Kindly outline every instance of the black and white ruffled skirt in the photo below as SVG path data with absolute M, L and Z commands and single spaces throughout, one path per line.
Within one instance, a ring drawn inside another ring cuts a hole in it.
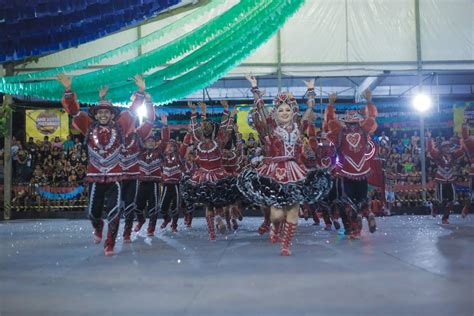
M 260 175 L 255 169 L 250 168 L 242 171 L 237 180 L 237 186 L 239 190 L 245 198 L 255 204 L 262 206 L 271 206 L 281 208 L 295 204 L 302 204 L 307 203 L 312 204 L 327 196 L 332 187 L 332 181 L 331 177 L 327 172 L 321 171 L 310 171 L 304 180 L 296 182 L 282 183 L 277 182 L 272 178 Z
M 223 207 L 234 203 L 242 196 L 237 187 L 237 180 L 235 176 L 228 176 L 220 179 L 215 182 L 210 182 L 196 183 L 191 180 L 191 176 L 185 174 L 179 183 L 182 197 L 186 206 L 186 212 L 192 212 L 195 203 L 208 205 L 216 207 Z

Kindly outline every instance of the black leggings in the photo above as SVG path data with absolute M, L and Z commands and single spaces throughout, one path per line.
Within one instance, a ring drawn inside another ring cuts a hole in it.
M 361 180 L 355 180 L 344 178 L 343 181 L 343 185 L 344 193 L 351 199 L 353 203 L 357 204 L 363 202 L 367 200 L 368 188 L 368 183 L 367 179 Z
M 135 214 L 137 197 L 139 182 L 138 180 L 124 180 L 122 183 L 122 196 L 124 212 L 125 222 L 125 231 L 131 230 Z
M 181 201 L 179 188 L 179 184 L 163 184 L 163 194 L 160 207 L 162 213 L 164 217 L 173 218 L 179 216 L 179 210 L 181 206 Z
M 121 205 L 121 184 L 117 181 L 110 183 L 96 183 L 94 182 L 89 184 L 89 197 L 88 216 L 95 228 L 99 227 L 101 223 L 102 212 L 105 210 L 107 214 L 108 228 L 112 238 L 115 240 L 118 230 L 120 221 Z M 103 207 L 105 202 L 105 208 Z
M 133 212 L 136 207 L 136 203 L 138 188 L 139 183 L 138 180 L 125 180 L 123 181 L 122 182 L 122 198 L 125 218 L 127 218 L 131 214 L 133 217 Z
M 154 181 L 144 181 L 139 183 L 139 187 L 137 195 L 137 217 L 144 218 L 147 213 L 151 218 L 155 218 L 158 216 L 160 201 L 160 190 L 159 183 Z

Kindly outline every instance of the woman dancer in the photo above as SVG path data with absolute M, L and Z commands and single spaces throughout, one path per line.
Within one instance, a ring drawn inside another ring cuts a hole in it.
M 311 114 L 314 103 L 314 79 L 306 83 L 308 90 L 308 109 L 300 122 L 298 118 L 298 106 L 293 95 L 287 92 L 278 94 L 274 102 L 274 109 L 271 115 L 266 111 L 261 93 L 257 86 L 257 80 L 249 75 L 247 79 L 251 83 L 254 96 L 254 108 L 257 115 L 259 136 L 267 146 L 265 154 L 269 161 L 257 169 L 245 169 L 238 178 L 238 188 L 247 198 L 255 203 L 271 207 L 271 214 L 272 229 L 269 237 L 273 243 L 281 241 L 281 256 L 291 256 L 290 245 L 297 225 L 300 203 L 314 203 L 327 194 L 331 186 L 330 177 L 322 172 L 308 172 L 301 160 L 302 148 L 302 131 Z M 283 228 L 283 238 L 279 239 L 281 228 Z
M 222 150 L 228 139 L 227 130 L 228 124 L 232 124 L 233 117 L 229 118 L 228 106 L 224 106 L 224 113 L 219 127 L 217 128 L 215 124 L 206 118 L 206 104 L 202 102 L 199 103 L 202 121 L 200 126 L 197 121 L 197 115 L 194 103 L 190 102 L 187 104 L 191 109 L 192 114 L 191 119 L 191 127 L 196 156 L 195 160 L 197 167 L 191 176 L 185 174 L 180 183 L 182 195 L 189 212 L 193 207 L 195 203 L 203 203 L 206 207 L 206 216 L 208 228 L 209 238 L 213 242 L 216 238 L 215 233 L 214 220 L 216 212 L 222 215 L 222 207 L 229 204 L 235 200 L 237 194 L 235 185 L 236 179 L 228 174 L 222 167 Z

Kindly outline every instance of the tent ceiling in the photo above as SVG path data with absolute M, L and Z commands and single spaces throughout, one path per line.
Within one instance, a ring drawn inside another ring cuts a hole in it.
M 417 71 L 420 65 L 425 88 L 434 93 L 472 95 L 474 88 L 474 3 L 470 0 L 419 0 L 420 16 L 420 51 L 417 51 L 415 0 L 307 0 L 303 7 L 285 25 L 279 33 L 258 49 L 245 61 L 207 90 L 214 97 L 242 98 L 248 96 L 248 86 L 242 75 L 252 73 L 260 77 L 260 85 L 267 88 L 267 92 L 276 93 L 279 82 L 277 74 L 281 73 L 281 87 L 299 90 L 304 89 L 301 78 L 316 77 L 318 86 L 322 85 L 324 93 L 336 91 L 349 98 L 357 95 L 357 89 L 369 75 L 381 79 L 376 82 L 375 94 L 382 96 L 397 96 L 404 93 L 410 93 L 418 82 Z M 91 56 L 147 34 L 181 17 L 189 12 L 183 12 L 114 34 L 84 45 L 40 58 L 37 62 L 29 63 L 15 69 L 22 73 L 59 66 Z M 193 29 L 214 16 L 223 12 L 239 0 L 230 0 L 184 30 L 177 30 L 157 43 L 106 61 L 93 67 L 103 67 L 129 59 L 167 42 Z M 203 91 L 198 91 L 188 98 L 202 97 Z M 417 60 L 417 52 L 421 53 L 421 60 Z

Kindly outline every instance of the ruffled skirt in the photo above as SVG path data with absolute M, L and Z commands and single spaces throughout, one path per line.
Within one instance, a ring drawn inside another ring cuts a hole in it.
M 311 171 L 307 173 L 306 177 L 298 181 L 285 183 L 276 181 L 274 178 L 261 174 L 251 167 L 243 171 L 237 179 L 237 186 L 239 190 L 245 197 L 248 201 L 261 206 L 271 206 L 279 208 L 283 208 L 294 204 L 315 203 L 326 196 L 331 189 L 332 185 L 331 175 L 323 171 Z

